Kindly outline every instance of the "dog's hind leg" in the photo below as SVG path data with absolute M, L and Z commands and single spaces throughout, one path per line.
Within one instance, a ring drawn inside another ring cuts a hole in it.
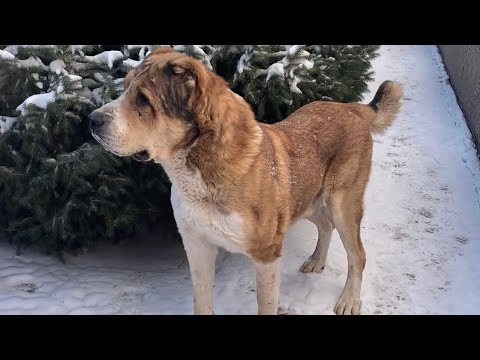
M 323 203 L 317 205 L 312 214 L 312 215 L 307 218 L 316 225 L 318 229 L 318 238 L 316 247 L 313 253 L 304 263 L 300 268 L 300 272 L 305 273 L 309 273 L 311 272 L 318 273 L 322 272 L 325 266 L 332 235 L 334 227 L 328 210 Z
M 334 310 L 336 314 L 359 314 L 361 306 L 360 296 L 363 272 L 366 261 L 365 253 L 360 236 L 360 225 L 363 214 L 363 190 L 357 189 L 353 189 L 349 191 L 343 191 L 333 194 L 329 201 L 328 205 L 331 210 L 333 222 L 339 234 L 347 254 L 348 266 L 348 271 L 346 283 Z

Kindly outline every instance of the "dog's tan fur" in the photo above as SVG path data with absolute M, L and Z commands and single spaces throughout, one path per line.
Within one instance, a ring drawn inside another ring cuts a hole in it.
M 259 313 L 277 313 L 279 287 L 278 259 L 282 254 L 282 244 L 285 233 L 296 220 L 305 217 L 317 225 L 319 232 L 318 248 L 300 269 L 304 272 L 320 272 L 324 267 L 332 230 L 337 228 L 346 250 L 349 264 L 347 282 L 335 310 L 339 314 L 360 313 L 360 285 L 365 262 L 365 254 L 360 237 L 360 224 L 363 214 L 363 198 L 370 171 L 372 152 L 372 132 L 381 133 L 391 124 L 399 110 L 402 93 L 400 85 L 389 81 L 382 83 L 371 105 L 315 101 L 300 108 L 283 121 L 273 125 L 258 123 L 249 105 L 229 89 L 225 81 L 198 61 L 168 48 L 161 48 L 154 52 L 139 66 L 128 74 L 125 80 L 125 92 L 119 100 L 96 111 L 107 119 L 100 129 L 94 129 L 94 136 L 109 150 L 121 156 L 133 155 L 143 160 L 153 160 L 163 165 L 172 182 L 174 210 L 178 207 L 176 218 L 187 252 L 194 284 L 196 313 L 213 313 L 211 286 L 213 282 L 213 264 L 217 246 L 244 253 L 256 263 Z M 213 232 L 201 232 L 203 226 Z

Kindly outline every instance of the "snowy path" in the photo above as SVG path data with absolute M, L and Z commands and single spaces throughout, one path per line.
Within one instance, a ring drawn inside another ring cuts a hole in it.
M 367 258 L 362 294 L 364 314 L 417 314 L 480 313 L 480 167 L 463 117 L 449 83 L 436 47 L 430 46 L 384 46 L 374 64 L 377 79 L 369 87 L 373 92 L 384 79 L 397 80 L 404 84 L 405 99 L 403 109 L 396 123 L 386 135 L 375 138 L 373 169 L 366 196 L 366 211 L 362 232 Z M 66 265 L 32 252 L 16 258 L 13 250 L 5 244 L 0 244 L 0 314 L 45 314 L 49 313 L 92 314 L 183 314 L 192 312 L 191 284 L 184 252 L 180 244 L 168 239 L 145 239 L 140 242 L 110 247 L 76 258 L 68 258 Z M 316 228 L 305 220 L 293 227 L 286 239 L 282 273 L 281 304 L 292 314 L 333 314 L 332 310 L 344 284 L 347 269 L 345 252 L 335 232 L 325 271 L 321 274 L 301 274 L 297 269 L 315 248 Z M 239 254 L 218 257 L 215 291 L 215 310 L 217 314 L 254 314 L 256 310 L 255 277 L 251 263 Z

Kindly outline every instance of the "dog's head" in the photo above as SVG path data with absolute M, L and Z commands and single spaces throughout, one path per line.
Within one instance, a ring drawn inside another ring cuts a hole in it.
M 133 156 L 136 160 L 145 161 L 154 159 L 167 160 L 176 149 L 187 146 L 193 142 L 198 135 L 199 129 L 199 114 L 205 113 L 206 101 L 205 91 L 215 75 L 211 72 L 200 62 L 190 57 L 184 55 L 170 48 L 159 48 L 147 57 L 142 64 L 128 73 L 124 81 L 124 92 L 119 98 L 92 112 L 89 116 L 91 130 L 94 137 L 107 150 L 119 156 Z

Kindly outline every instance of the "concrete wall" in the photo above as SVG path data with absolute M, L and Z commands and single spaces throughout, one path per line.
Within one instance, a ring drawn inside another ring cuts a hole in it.
M 458 99 L 460 105 L 464 113 L 478 149 L 480 151 L 480 45 L 438 45 L 448 73 L 450 77 L 450 81 Z

